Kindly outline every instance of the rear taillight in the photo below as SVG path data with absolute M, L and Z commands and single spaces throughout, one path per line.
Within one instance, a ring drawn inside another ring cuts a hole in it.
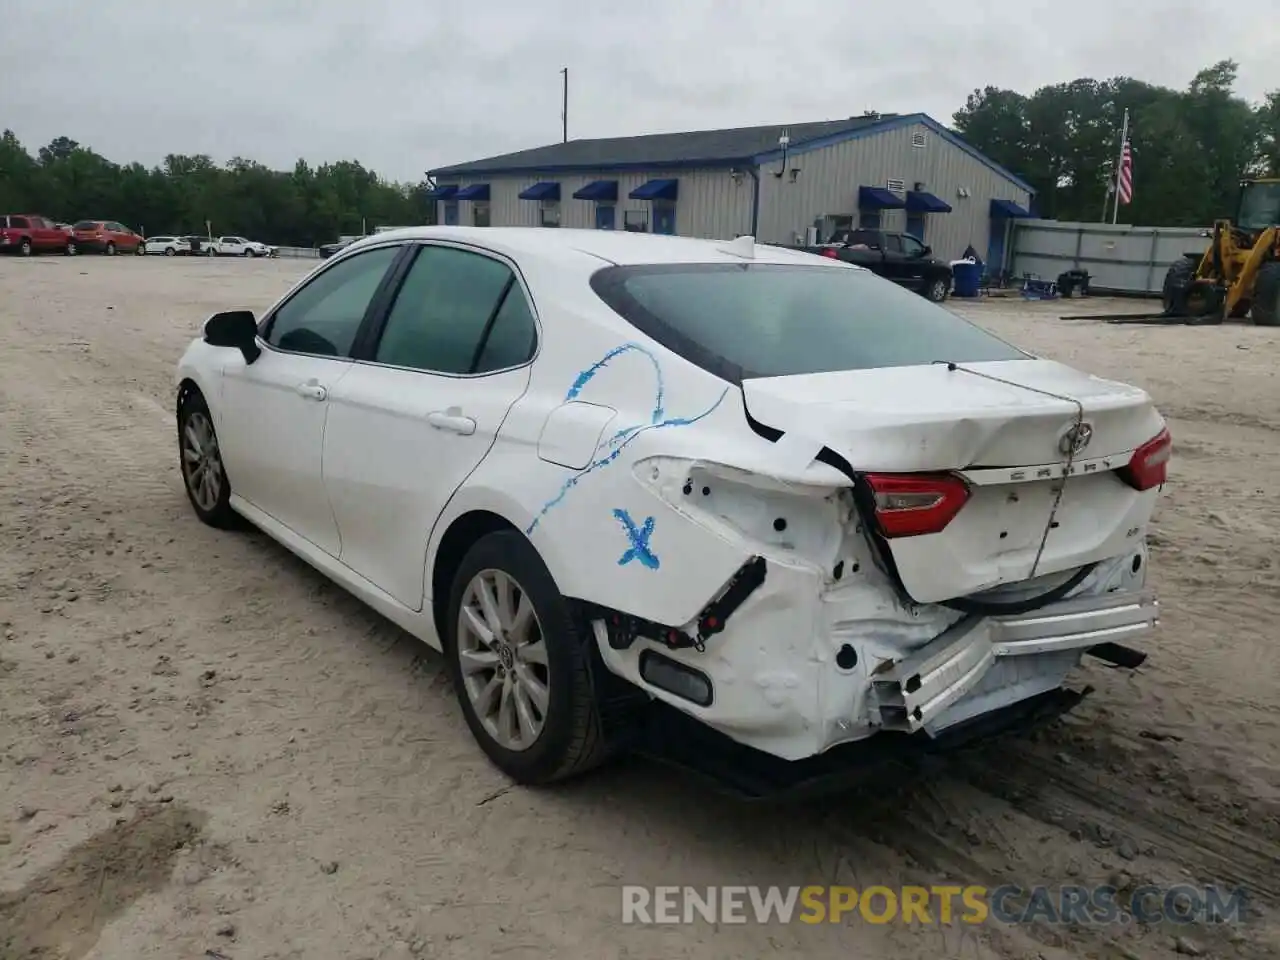
M 866 474 L 865 479 L 874 494 L 876 521 L 883 536 L 887 538 L 909 537 L 941 532 L 955 517 L 969 499 L 969 488 L 963 479 L 953 474 Z
M 1144 491 L 1163 485 L 1167 479 L 1167 468 L 1172 452 L 1172 441 L 1170 432 L 1166 426 L 1159 434 L 1136 449 L 1127 465 L 1116 472 L 1123 481 L 1137 490 Z
M 838 253 L 836 249 L 832 248 L 827 248 L 823 250 L 821 255 L 828 258 L 838 259 Z

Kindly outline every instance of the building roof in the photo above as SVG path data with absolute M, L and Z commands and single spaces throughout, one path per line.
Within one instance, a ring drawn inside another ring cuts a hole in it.
M 897 116 L 891 114 L 848 118 L 843 120 L 682 132 L 599 139 L 573 140 L 440 168 L 428 172 L 434 176 L 443 176 L 554 168 L 576 167 L 596 169 L 635 165 L 689 164 L 698 161 L 724 162 L 733 160 L 746 161 L 758 154 L 778 150 L 780 135 L 786 130 L 791 145 L 866 128 Z
M 612 138 L 573 140 L 429 170 L 427 176 L 447 178 L 583 171 L 650 170 L 718 166 L 750 165 L 781 158 L 779 138 L 785 130 L 789 137 L 788 150 L 793 154 L 920 123 L 1027 192 L 1035 193 L 1030 185 L 977 150 L 952 131 L 923 113 L 911 114 L 875 114 L 838 120 L 671 133 Z

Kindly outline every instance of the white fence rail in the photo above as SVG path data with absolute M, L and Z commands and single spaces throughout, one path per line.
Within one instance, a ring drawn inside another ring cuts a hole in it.
M 317 248 L 290 247 L 281 246 L 277 248 L 277 255 L 279 258 L 300 259 L 315 259 L 319 258 L 319 252 Z
M 1186 253 L 1205 250 L 1208 242 L 1200 228 L 1150 227 L 1031 219 L 1017 221 L 1013 241 L 1013 273 L 1018 277 L 1029 274 L 1051 280 L 1070 268 L 1085 269 L 1090 275 L 1091 291 L 1146 295 L 1159 295 L 1167 268 Z

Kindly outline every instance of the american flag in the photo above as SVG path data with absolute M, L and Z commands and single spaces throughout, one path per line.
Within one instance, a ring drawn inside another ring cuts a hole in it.
M 1133 182 L 1132 155 L 1130 141 L 1126 138 L 1123 145 L 1120 169 L 1118 179 L 1118 198 L 1120 203 L 1131 204 L 1133 197 Z

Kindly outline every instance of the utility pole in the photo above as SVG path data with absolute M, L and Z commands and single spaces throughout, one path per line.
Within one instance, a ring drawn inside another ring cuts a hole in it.
M 562 132 L 563 142 L 568 142 L 568 95 L 569 73 L 568 66 L 559 71 L 563 74 L 562 113 Z

